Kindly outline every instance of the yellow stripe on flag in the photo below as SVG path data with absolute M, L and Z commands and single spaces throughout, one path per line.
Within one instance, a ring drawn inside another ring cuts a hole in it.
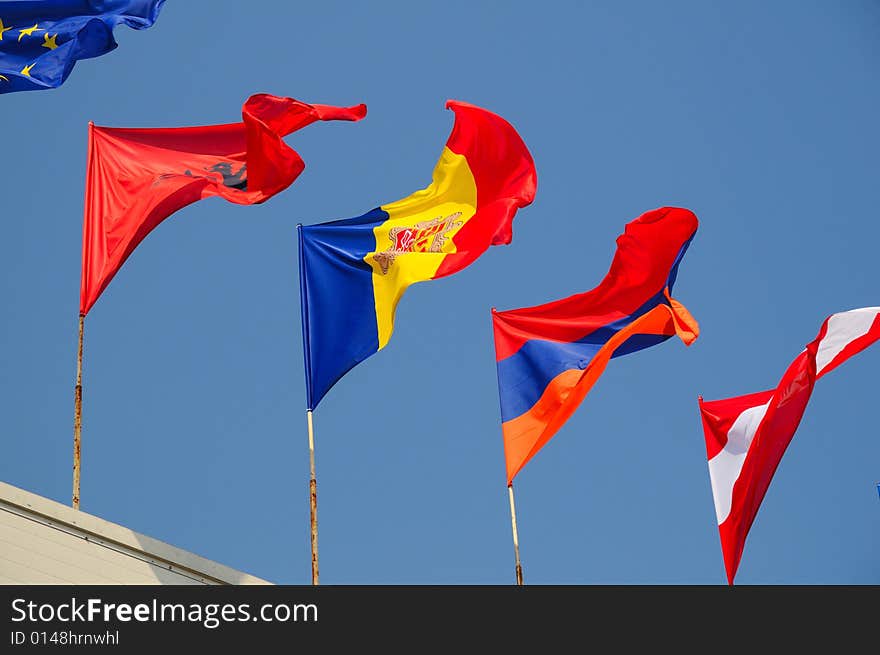
M 381 207 L 389 214 L 389 219 L 374 228 L 376 250 L 367 254 L 363 260 L 371 266 L 377 323 L 379 349 L 383 348 L 391 337 L 396 307 L 405 290 L 414 283 L 431 279 L 447 254 L 455 252 L 454 236 L 476 212 L 477 192 L 475 180 L 465 157 L 445 148 L 434 170 L 431 185 L 403 199 Z

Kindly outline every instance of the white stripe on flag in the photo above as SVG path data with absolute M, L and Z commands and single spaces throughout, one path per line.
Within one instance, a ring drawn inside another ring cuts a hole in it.
M 712 489 L 718 523 L 720 526 L 730 513 L 732 501 L 733 487 L 740 474 L 749 447 L 757 429 L 765 415 L 772 399 L 765 404 L 746 409 L 738 416 L 729 430 L 724 448 L 708 462 Z
M 868 333 L 880 309 L 875 307 L 857 309 L 832 315 L 829 319 L 825 337 L 820 341 L 816 357 L 816 366 L 817 376 L 821 375 L 823 371 L 848 344 Z

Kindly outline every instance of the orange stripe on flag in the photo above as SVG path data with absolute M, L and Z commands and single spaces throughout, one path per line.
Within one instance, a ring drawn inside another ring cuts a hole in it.
M 528 412 L 502 424 L 507 474 L 509 485 L 520 470 L 555 434 L 571 416 L 604 371 L 615 350 L 634 334 L 678 335 L 687 346 L 698 337 L 700 327 L 683 305 L 672 299 L 667 292 L 667 298 L 673 306 L 659 305 L 619 331 L 603 345 L 584 370 L 570 369 L 556 376 L 548 385 L 541 397 Z

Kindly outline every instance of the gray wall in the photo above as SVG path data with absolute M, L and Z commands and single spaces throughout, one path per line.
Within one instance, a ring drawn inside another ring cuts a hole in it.
M 0 482 L 0 584 L 272 584 L 266 581 L 230 568 L 46 498 Z

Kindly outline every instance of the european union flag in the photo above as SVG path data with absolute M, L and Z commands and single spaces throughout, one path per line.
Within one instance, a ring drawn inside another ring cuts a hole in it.
M 44 0 L 0 2 L 0 93 L 56 88 L 64 82 L 78 60 L 96 57 L 107 53 L 118 47 L 112 32 L 116 25 L 123 23 L 135 29 L 145 29 L 153 25 L 165 0 Z

